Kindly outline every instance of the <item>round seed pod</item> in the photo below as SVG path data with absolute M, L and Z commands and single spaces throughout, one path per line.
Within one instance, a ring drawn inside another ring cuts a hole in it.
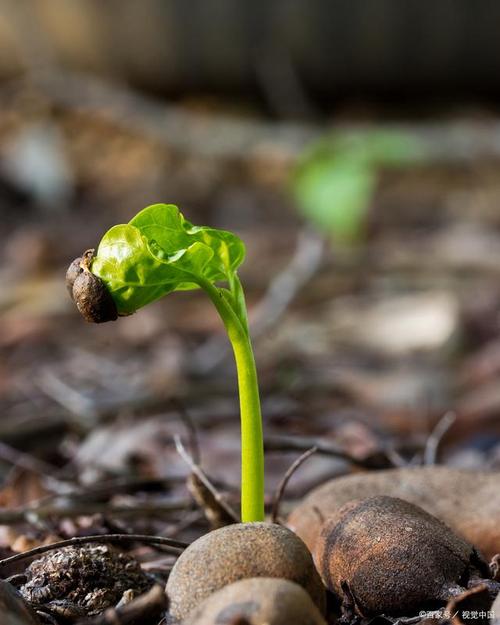
M 468 577 L 472 559 L 477 556 L 471 544 L 456 535 L 443 523 L 420 508 L 401 499 L 384 496 L 378 496 L 348 504 L 324 524 L 315 548 L 315 560 L 325 585 L 340 596 L 344 596 L 346 591 L 350 594 L 358 612 L 363 616 L 407 614 L 431 601 L 448 599 Z
M 498 494 L 500 471 L 482 471 L 441 466 L 426 466 L 391 469 L 358 473 L 333 479 L 312 490 L 292 512 L 286 523 L 305 543 L 312 552 L 324 519 L 328 519 L 349 501 L 380 495 L 398 497 L 419 506 L 445 523 L 455 532 L 477 547 L 486 558 L 491 558 L 499 551 L 500 539 L 500 498 Z
M 89 322 L 100 323 L 117 320 L 118 315 L 115 303 L 112 297 L 103 281 L 85 268 L 76 278 L 73 285 L 73 297 L 78 309 L 84 318 Z
M 70 265 L 66 274 L 66 285 L 81 314 L 87 321 L 95 323 L 100 323 L 117 320 L 118 315 L 116 305 L 104 282 L 98 277 L 91 272 L 91 265 L 94 254 L 94 249 L 89 249 L 83 253 L 82 257 L 76 258 Z
M 77 277 L 83 272 L 83 268 L 81 266 L 82 258 L 78 257 L 72 261 L 66 273 L 66 286 L 70 296 L 73 300 L 73 289 L 74 283 Z
M 194 542 L 181 554 L 173 568 L 168 580 L 166 591 L 170 601 L 170 611 L 174 617 L 180 620 L 186 618 L 192 610 L 213 593 L 228 585 L 241 579 L 259 577 L 284 578 L 295 582 L 304 587 L 320 610 L 324 613 L 325 603 L 325 591 L 311 555 L 304 543 L 291 531 L 279 525 L 261 522 L 230 525 L 210 532 Z
M 231 625 L 236 622 L 251 625 L 327 625 L 318 609 L 306 591 L 299 585 L 286 579 L 266 578 L 250 578 L 238 581 L 226 586 L 209 597 L 184 621 L 184 625 Z

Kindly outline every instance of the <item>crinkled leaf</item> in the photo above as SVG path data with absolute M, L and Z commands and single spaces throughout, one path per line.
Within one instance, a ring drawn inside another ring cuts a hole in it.
M 147 241 L 155 241 L 166 254 L 174 254 L 180 250 L 184 249 L 194 242 L 189 236 L 188 231 L 193 225 L 186 221 L 176 206 L 163 204 L 156 204 L 146 207 L 130 220 L 129 224 L 139 229 Z
M 105 282 L 113 297 L 120 313 L 124 314 L 132 312 L 172 291 L 196 289 L 200 278 L 211 281 L 230 281 L 236 269 L 244 257 L 244 246 L 240 239 L 231 233 L 210 228 L 195 227 L 187 221 L 174 205 L 157 204 L 144 209 L 127 224 L 114 226 L 103 237 L 92 265 L 92 271 Z
M 186 220 L 175 205 L 157 204 L 145 208 L 136 215 L 129 223 L 138 228 L 148 241 L 155 241 L 161 250 L 167 254 L 176 254 L 179 250 L 186 249 L 196 241 L 204 244 L 213 251 L 211 261 L 205 269 L 205 276 L 213 281 L 227 279 L 231 272 L 236 270 L 244 259 L 245 251 L 244 244 L 237 236 L 230 232 L 202 226 L 194 226 Z
M 147 242 L 138 229 L 126 224 L 114 226 L 104 236 L 98 248 L 96 256 L 92 264 L 92 271 L 105 282 L 114 299 L 119 313 L 124 314 L 130 313 L 174 290 L 182 288 L 196 288 L 195 284 L 188 284 L 189 276 L 185 274 L 181 275 L 179 271 L 160 261 L 151 254 Z
M 204 243 L 212 249 L 214 253 L 213 258 L 210 264 L 209 271 L 213 276 L 213 280 L 217 280 L 217 274 L 222 274 L 226 280 L 239 266 L 243 261 L 245 257 L 245 247 L 242 241 L 235 235 L 231 232 L 207 227 L 199 227 L 195 226 L 190 229 L 189 234 Z

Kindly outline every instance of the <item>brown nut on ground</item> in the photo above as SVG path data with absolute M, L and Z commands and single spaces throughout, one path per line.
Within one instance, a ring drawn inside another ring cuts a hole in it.
M 326 625 L 325 621 L 309 595 L 302 587 L 288 580 L 273 578 L 250 578 L 237 581 L 216 592 L 209 597 L 184 621 L 184 625 L 230 625 L 240 620 L 251 625 Z
M 349 501 L 379 495 L 398 497 L 419 506 L 448 525 L 451 529 L 477 547 L 486 558 L 491 558 L 499 551 L 500 539 L 500 491 L 498 487 L 500 480 L 500 471 L 480 471 L 438 466 L 426 466 L 365 472 L 333 479 L 312 490 L 290 515 L 287 524 L 306 544 L 312 552 L 323 520 L 328 518 Z
M 213 531 L 203 536 L 191 544 L 179 557 L 169 577 L 166 589 L 170 602 L 170 611 L 176 619 L 183 619 L 206 598 L 223 587 L 241 579 L 257 577 L 283 578 L 296 582 L 306 590 L 320 610 L 324 613 L 325 601 L 325 591 L 318 573 L 315 568 L 311 555 L 304 543 L 291 531 L 279 525 L 261 522 L 230 525 Z
M 357 611 L 363 616 L 408 614 L 432 601 L 445 600 L 461 589 L 460 585 L 466 582 L 473 568 L 471 561 L 479 559 L 472 546 L 454 533 L 443 523 L 420 508 L 401 499 L 383 496 L 377 496 L 357 502 L 351 502 L 324 524 L 315 551 L 315 560 L 324 582 L 328 588 L 342 597 L 347 591 L 354 601 Z

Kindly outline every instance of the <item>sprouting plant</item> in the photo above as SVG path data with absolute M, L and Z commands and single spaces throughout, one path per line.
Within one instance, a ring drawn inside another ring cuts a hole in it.
M 224 324 L 233 349 L 237 369 L 240 405 L 242 475 L 241 480 L 241 513 L 243 522 L 264 520 L 264 464 L 261 411 L 257 375 L 250 338 L 244 292 L 236 271 L 246 255 L 243 242 L 233 233 L 208 227 L 197 227 L 188 222 L 174 205 L 156 204 L 141 210 L 129 223 L 113 226 L 103 237 L 95 254 L 86 252 L 83 258 L 73 262 L 68 271 L 68 283 L 72 296 L 81 312 L 88 320 L 100 322 L 127 315 L 173 291 L 203 289 L 214 304 Z
M 344 135 L 327 136 L 317 141 L 304 152 L 292 174 L 291 181 L 291 191 L 299 210 L 307 220 L 336 243 L 347 244 L 359 241 L 364 236 L 370 203 L 375 191 L 379 175 L 380 169 L 403 167 L 419 161 L 425 156 L 423 147 L 414 136 L 402 131 L 379 130 L 354 132 Z

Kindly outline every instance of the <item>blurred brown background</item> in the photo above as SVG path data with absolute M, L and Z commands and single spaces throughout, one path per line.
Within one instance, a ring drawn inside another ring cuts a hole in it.
M 7 75 L 20 70 L 28 63 L 56 62 L 75 69 L 86 70 L 127 81 L 136 86 L 174 96 L 202 90 L 270 99 L 269 88 L 282 93 L 282 106 L 298 85 L 312 99 L 326 107 L 341 96 L 370 95 L 417 98 L 479 94 L 498 95 L 498 28 L 500 24 L 500 10 L 494 1 L 471 3 L 466 0 L 443 0 L 433 5 L 411 0 L 402 5 L 396 0 L 314 0 L 280 0 L 251 2 L 183 0 L 110 0 L 104 3 L 96 0 L 30 0 L 23 2 L 4 0 L 2 4 L 2 71 Z M 298 102 L 289 102 L 290 112 L 299 112 Z

